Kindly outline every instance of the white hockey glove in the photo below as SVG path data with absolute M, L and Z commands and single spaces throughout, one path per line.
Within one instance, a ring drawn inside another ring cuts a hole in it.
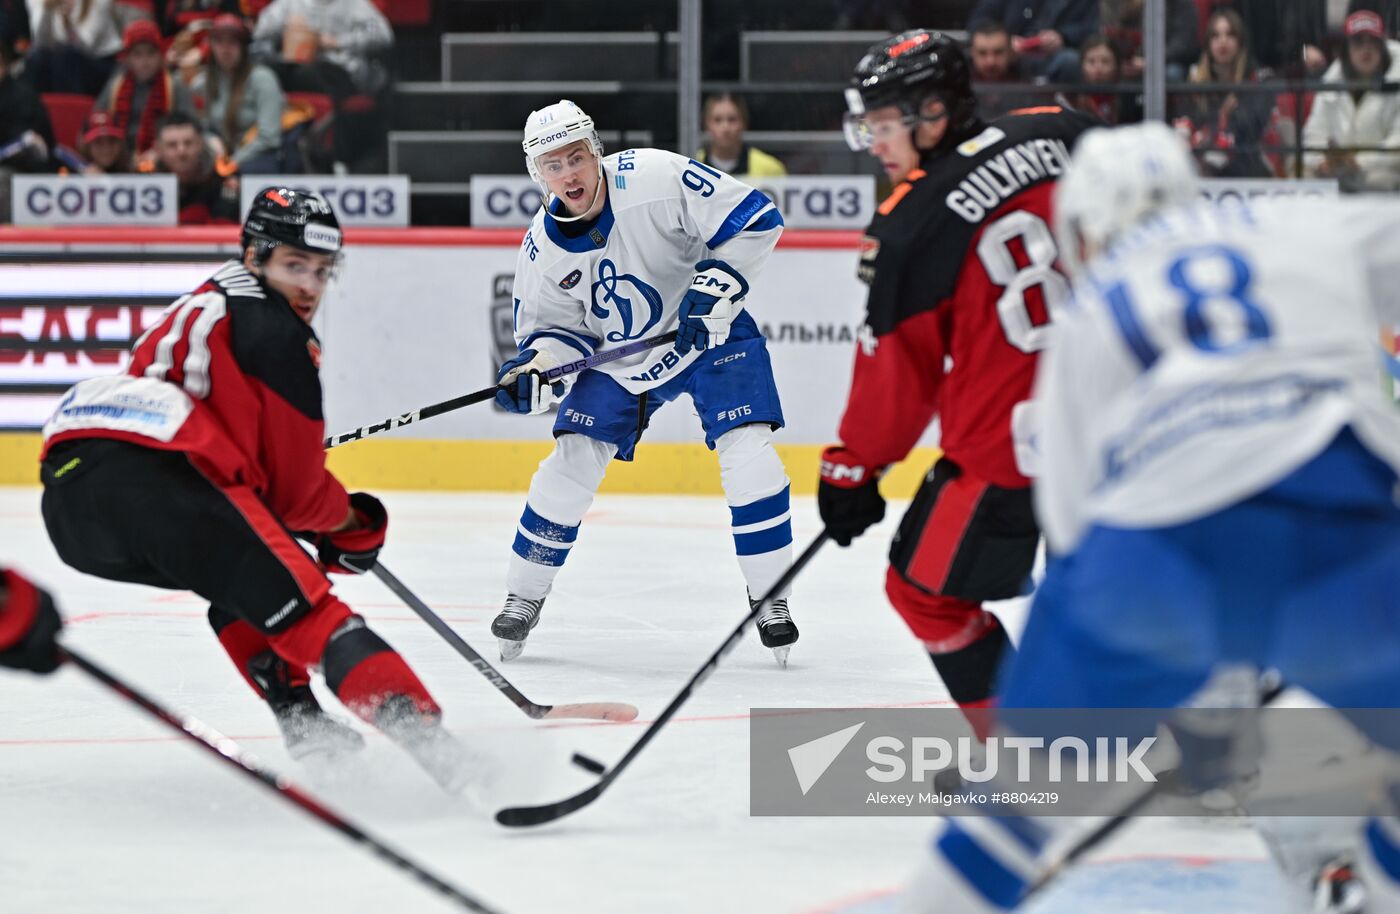
M 553 404 L 562 399 L 567 392 L 572 378 L 561 378 L 551 382 L 544 382 L 543 374 L 560 363 L 553 355 L 544 350 L 526 349 L 502 365 L 497 376 L 496 402 L 508 411 L 520 414 L 538 414 L 544 412 Z
M 693 348 L 701 351 L 718 347 L 727 340 L 731 324 L 739 309 L 736 304 L 748 293 L 748 283 L 731 267 L 722 260 L 708 259 L 696 263 L 697 272 L 679 308 L 680 325 L 677 332 L 676 351 L 683 356 Z

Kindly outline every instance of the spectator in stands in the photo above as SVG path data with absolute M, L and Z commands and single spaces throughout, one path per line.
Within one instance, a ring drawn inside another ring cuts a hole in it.
M 27 47 L 31 39 L 31 33 L 27 1 L 23 0 L 0 0 L 0 44 L 9 47 L 23 46 Z
M 0 170 L 8 171 L 37 172 L 53 171 L 50 152 L 55 148 L 54 134 L 47 111 L 38 94 L 27 79 L 13 72 L 12 68 L 19 58 L 11 45 L 0 41 Z
M 122 46 L 121 28 L 112 0 L 28 0 L 33 41 L 25 69 L 38 92 L 96 94 L 111 75 L 116 63 L 115 56 Z
M 787 174 L 786 168 L 777 158 L 744 142 L 744 133 L 749 123 L 748 108 L 741 97 L 728 91 L 709 95 L 703 104 L 703 123 L 706 135 L 705 145 L 696 153 L 696 160 L 713 166 L 738 178 L 762 178 L 781 177 Z
M 1304 76 L 1319 73 L 1327 66 L 1327 57 L 1321 49 L 1327 38 L 1326 24 L 1328 0 L 1215 0 L 1217 6 L 1229 6 L 1239 13 L 1245 25 L 1246 32 L 1253 37 L 1253 56 L 1260 66 L 1287 76 Z
M 181 17 L 190 14 L 202 14 L 211 19 L 221 14 L 252 15 L 253 11 L 244 9 L 245 4 L 239 0 L 156 0 L 156 10 L 157 20 L 163 34 L 167 36 L 173 36 L 181 30 Z
M 94 108 L 112 114 L 112 123 L 124 133 L 128 145 L 136 156 L 150 158 L 156 135 L 156 124 L 174 110 L 193 117 L 195 109 L 190 90 L 164 69 L 159 29 L 152 20 L 138 20 L 128 25 L 123 34 L 122 64 L 103 89 Z
M 334 150 L 335 170 L 344 170 L 372 145 L 380 129 L 372 112 L 361 113 L 346 104 L 353 95 L 379 92 L 387 83 L 387 74 L 377 56 L 391 47 L 393 36 L 388 22 L 370 0 L 276 0 L 259 14 L 253 38 L 253 55 L 271 66 L 286 91 L 321 93 L 332 98 L 335 113 Z
M 1174 126 L 1187 137 L 1205 174 L 1215 176 L 1242 177 L 1269 177 L 1275 173 L 1260 149 L 1271 126 L 1275 103 L 1272 93 L 1211 91 L 1177 97 Z M 1215 9 L 1208 19 L 1206 35 L 1207 46 L 1189 74 L 1189 83 L 1239 85 L 1256 84 L 1272 76 L 1269 71 L 1256 68 L 1250 50 L 1249 35 L 1238 12 L 1228 8 Z
M 333 89 L 309 88 L 305 91 L 322 91 L 331 95 L 378 91 L 384 85 L 385 73 L 373 56 L 392 46 L 393 34 L 387 19 L 370 0 L 275 0 L 259 15 L 254 35 L 254 53 L 261 58 L 275 61 L 274 69 L 291 71 L 299 79 L 308 79 Z
M 1318 92 L 1304 129 L 1305 165 L 1308 175 L 1337 178 L 1344 190 L 1395 190 L 1400 188 L 1400 94 L 1378 88 L 1361 91 Z M 1400 44 L 1387 41 L 1383 18 L 1368 9 L 1352 12 L 1345 21 L 1346 47 L 1341 57 L 1329 68 L 1323 78 L 1325 82 L 1400 80 Z M 1380 147 L 1368 150 L 1355 147 Z
M 1093 85 L 1121 85 L 1122 63 L 1115 45 L 1105 35 L 1093 35 L 1080 47 L 1081 83 Z M 1140 121 L 1142 114 L 1139 96 L 1125 92 L 1090 92 L 1079 93 L 1071 101 L 1073 107 L 1092 114 L 1111 126 Z
M 990 21 L 983 23 L 973 30 L 970 39 L 970 52 L 973 80 L 987 82 L 1012 82 L 1021 81 L 1021 68 L 1012 45 L 1011 34 L 1002 23 Z
M 973 31 L 986 22 L 1001 22 L 1013 37 L 1015 49 L 1027 74 L 1060 83 L 1074 83 L 1079 77 L 1079 59 L 1075 49 L 1091 34 L 1099 30 L 1099 0 L 978 0 L 969 19 L 968 30 Z
M 986 21 L 975 28 L 970 37 L 970 55 L 975 90 L 979 104 L 979 110 L 983 118 L 992 119 L 1018 108 L 1028 107 L 1045 100 L 1027 92 L 998 88 L 996 84 L 1026 82 L 1013 45 L 1012 36 L 1000 21 Z
M 133 170 L 132 157 L 123 132 L 113 122 L 110 113 L 95 110 L 90 116 L 80 139 L 78 151 L 85 163 L 82 174 L 93 175 L 129 173 Z
M 1146 0 L 1103 0 L 1103 34 L 1111 41 L 1120 64 L 1120 79 L 1129 82 L 1141 81 L 1145 66 L 1143 51 L 1143 14 Z M 1198 12 L 1195 0 L 1166 0 L 1165 76 L 1168 82 L 1181 82 L 1185 80 L 1190 67 L 1197 59 L 1201 50 L 1198 38 Z
M 196 120 L 182 112 L 173 112 L 162 119 L 157 128 L 155 171 L 175 174 L 179 189 L 179 224 L 237 223 L 240 217 L 238 180 L 230 174 L 221 174 Z
M 220 138 L 224 151 L 242 174 L 267 174 L 281 172 L 282 121 L 285 97 L 274 73 L 268 68 L 253 61 L 249 54 L 249 31 L 240 16 L 224 13 L 215 19 L 209 31 L 209 57 L 206 67 L 196 79 L 193 93 L 204 99 L 203 107 L 206 131 Z
M 1328 30 L 1337 34 L 1344 34 L 1344 17 L 1359 10 L 1367 10 L 1377 13 L 1388 27 L 1387 35 L 1388 39 L 1400 38 L 1400 0 L 1348 0 L 1343 21 L 1338 21 L 1334 16 L 1330 2 L 1328 9 Z

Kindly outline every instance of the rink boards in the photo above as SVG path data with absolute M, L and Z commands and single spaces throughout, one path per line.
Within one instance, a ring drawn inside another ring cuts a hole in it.
M 315 323 L 323 345 L 322 369 L 328 431 L 337 433 L 490 385 L 499 362 L 511 351 L 512 280 L 521 234 L 515 230 L 429 229 L 351 230 L 344 263 Z M 125 356 L 92 348 L 101 339 L 111 346 L 129 340 L 157 317 L 163 304 L 186 292 L 236 250 L 236 233 L 229 229 L 0 229 L 0 338 L 12 347 L 43 341 L 50 351 L 0 352 L 0 428 L 37 428 L 67 385 L 85 376 L 120 370 Z M 787 232 L 745 303 L 767 335 L 787 423 L 778 440 L 796 492 L 813 491 L 820 448 L 836 439 L 864 306 L 864 286 L 855 278 L 858 232 Z M 522 418 L 483 404 L 347 446 L 333 455 L 332 464 L 354 486 L 462 490 L 522 490 L 549 446 L 552 415 Z M 659 411 L 647 430 L 635 465 L 614 467 L 604 492 L 718 494 L 719 477 L 688 397 Z M 0 436 L 0 484 L 32 484 L 36 436 L 22 433 Z M 894 493 L 910 494 L 933 458 L 936 434 L 928 434 L 919 452 L 886 483 Z

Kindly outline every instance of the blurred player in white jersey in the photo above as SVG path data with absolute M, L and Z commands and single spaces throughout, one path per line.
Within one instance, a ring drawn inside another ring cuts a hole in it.
M 514 335 L 520 351 L 499 370 L 497 402 L 514 413 L 539 413 L 562 399 L 554 430 L 557 445 L 533 478 L 512 550 L 506 606 L 491 625 L 505 660 L 519 655 L 578 533 L 580 525 L 611 459 L 629 460 L 654 410 L 684 393 L 692 398 L 709 447 L 717 451 L 739 563 L 754 601 L 775 584 L 792 560 L 788 477 L 771 441 L 783 418 L 765 340 L 746 310 L 749 290 L 781 234 L 783 218 L 764 194 L 709 166 L 657 148 L 628 150 L 605 157 L 592 120 L 574 102 L 563 100 L 529 114 L 522 142 L 528 171 L 547 201 L 528 229 L 518 257 L 514 288 Z M 540 375 L 553 366 L 674 328 L 678 335 L 674 348 L 655 349 L 582 372 L 574 382 L 542 384 Z M 757 618 L 761 638 L 782 664 L 798 634 L 783 594 Z
M 1000 726 L 1012 734 L 1035 732 L 1037 708 L 1171 708 L 1182 703 L 1225 664 L 1270 669 L 1337 708 L 1391 708 L 1400 705 L 1400 627 L 1395 622 L 1400 580 L 1400 508 L 1396 505 L 1400 417 L 1378 384 L 1378 328 L 1400 324 L 1400 207 L 1393 202 L 1294 200 L 1220 207 L 1199 200 L 1190 152 L 1160 123 L 1087 133 L 1055 195 L 1060 248 L 1077 274 L 1074 304 L 1063 314 L 1039 372 L 1036 392 L 1044 410 L 1043 473 L 1036 488 L 1038 513 L 1054 559 L 1034 604 L 1019 654 L 1004 672 Z M 1044 848 L 1069 826 L 1065 819 L 1012 817 L 951 819 L 907 898 L 908 910 L 954 914 L 1012 909 L 1045 869 Z M 1394 815 L 1398 786 L 1366 826 L 1363 860 L 1374 911 L 1400 911 L 1400 822 Z M 1372 719 L 1355 722 L 1382 748 L 1400 750 L 1399 734 Z

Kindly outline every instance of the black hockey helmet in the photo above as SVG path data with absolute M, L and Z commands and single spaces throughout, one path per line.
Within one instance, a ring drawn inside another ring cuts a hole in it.
M 976 119 L 977 103 L 971 84 L 971 70 L 965 52 L 956 40 L 938 31 L 914 29 L 895 35 L 871 47 L 856 65 L 850 87 L 845 92 L 848 111 L 845 125 L 847 142 L 854 151 L 870 147 L 870 135 L 863 127 L 865 112 L 892 105 L 898 106 L 910 127 L 919 121 L 921 105 L 931 96 L 937 96 L 946 107 L 950 135 L 961 135 Z
M 319 194 L 280 187 L 265 187 L 255 197 L 242 227 L 241 244 L 244 250 L 251 246 L 255 248 L 255 260 L 260 262 L 266 259 L 274 247 L 284 244 L 304 251 L 338 257 L 342 244 L 340 224 L 329 203 Z

